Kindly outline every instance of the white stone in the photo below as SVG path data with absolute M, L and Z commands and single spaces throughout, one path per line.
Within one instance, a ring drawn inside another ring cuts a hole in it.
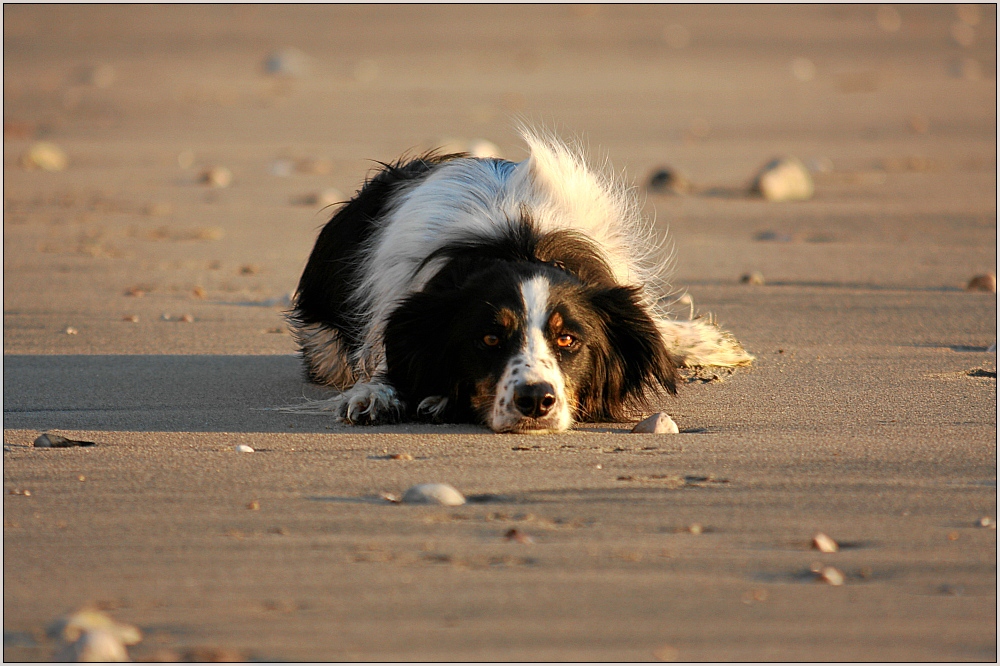
M 403 495 L 402 502 L 417 504 L 438 504 L 446 506 L 457 506 L 465 504 L 465 499 L 462 494 L 453 487 L 447 484 L 437 483 L 425 483 L 411 487 Z
M 111 631 L 103 629 L 90 629 L 82 633 L 78 640 L 67 646 L 55 657 L 56 661 L 97 663 L 106 662 L 129 662 L 130 660 L 123 642 Z
M 819 573 L 819 579 L 828 584 L 834 586 L 839 586 L 843 585 L 845 578 L 843 573 L 834 567 L 824 567 Z
M 669 415 L 662 412 L 658 412 L 641 421 L 632 429 L 631 433 L 652 434 L 675 434 L 679 433 L 679 428 Z
M 241 453 L 251 453 L 255 451 L 252 447 L 244 444 L 240 444 L 235 446 L 235 451 Z
M 61 171 L 67 168 L 68 159 L 65 153 L 59 146 L 49 142 L 35 142 L 22 156 L 21 160 L 23 168 L 30 169 L 40 169 L 46 171 Z
M 134 626 L 118 622 L 100 611 L 88 609 L 81 609 L 63 617 L 52 624 L 49 629 L 50 635 L 68 643 L 77 642 L 87 632 L 101 631 L 109 633 L 121 643 L 127 645 L 138 644 L 142 639 L 142 632 Z
M 769 201 L 778 202 L 808 200 L 814 195 L 814 185 L 807 168 L 797 158 L 788 157 L 775 159 L 766 164 L 754 179 L 751 191 Z
M 839 548 L 837 543 L 831 538 L 823 533 L 819 532 L 813 538 L 813 547 L 823 553 L 831 553 L 838 552 Z

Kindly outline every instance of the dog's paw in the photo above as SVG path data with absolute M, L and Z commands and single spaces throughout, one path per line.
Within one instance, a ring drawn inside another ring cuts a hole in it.
M 324 414 L 331 415 L 343 422 L 356 425 L 370 425 L 396 423 L 401 421 L 405 412 L 405 405 L 399 398 L 397 392 L 391 385 L 378 383 L 358 383 L 351 388 L 324 400 L 310 400 L 300 405 L 282 408 L 278 411 L 303 414 Z
M 417 407 L 417 413 L 418 417 L 425 418 L 435 421 L 440 420 L 443 413 L 448 406 L 449 398 L 441 396 L 429 396 L 421 401 Z
M 400 422 L 405 411 L 404 406 L 396 391 L 391 385 L 375 383 L 359 383 L 341 394 L 342 402 L 338 415 L 345 422 L 357 425 L 371 425 Z

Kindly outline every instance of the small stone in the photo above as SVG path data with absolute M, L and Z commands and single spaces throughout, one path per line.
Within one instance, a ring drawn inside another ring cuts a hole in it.
M 78 474 L 77 479 L 80 482 L 84 482 L 86 481 L 86 477 L 83 475 L 79 475 Z
M 807 82 L 813 80 L 816 75 L 816 66 L 810 59 L 803 57 L 795 57 L 791 63 L 791 70 L 794 78 L 802 82 Z
M 134 323 L 138 323 L 140 320 L 139 316 L 135 314 L 131 314 L 129 315 L 125 315 L 122 319 L 122 321 L 127 322 Z
M 960 534 L 956 531 L 952 531 L 947 534 L 947 539 L 951 541 L 955 541 L 959 540 L 960 536 Z
M 838 552 L 839 548 L 837 543 L 831 538 L 823 533 L 819 532 L 813 538 L 812 547 L 817 550 L 824 553 L 831 553 Z
M 268 55 L 264 63 L 264 70 L 269 74 L 274 76 L 294 78 L 301 77 L 308 73 L 310 57 L 302 51 L 293 47 L 286 47 Z
M 978 522 L 978 525 L 983 528 L 996 529 L 996 523 L 990 517 L 986 516 L 981 518 Z
M 979 291 L 992 293 L 996 293 L 997 289 L 997 282 L 995 273 L 991 272 L 974 276 L 969 282 L 966 287 L 966 291 Z
M 839 586 L 843 585 L 845 578 L 843 573 L 834 567 L 822 567 L 818 573 L 817 576 L 819 580 L 833 586 Z
M 241 453 L 251 453 L 255 451 L 252 447 L 244 444 L 239 444 L 235 446 L 235 451 Z
M 769 201 L 776 202 L 809 200 L 814 195 L 814 185 L 807 168 L 796 157 L 776 158 L 766 164 L 756 176 L 750 190 L 751 194 L 758 195 Z
M 318 205 L 324 207 L 330 206 L 346 202 L 343 193 L 335 188 L 328 188 L 320 192 L 293 197 L 289 200 L 293 205 L 314 206 Z
M 21 156 L 21 163 L 24 168 L 29 170 L 40 169 L 46 171 L 55 172 L 65 170 L 68 164 L 68 158 L 58 145 L 48 142 L 36 142 L 30 146 L 28 150 Z
M 187 323 L 193 323 L 195 320 L 194 316 L 190 314 L 183 314 L 179 319 L 180 322 Z
M 195 286 L 192 290 L 191 294 L 193 298 L 199 299 L 203 299 L 206 297 L 207 293 L 204 287 L 200 286 Z
M 446 506 L 457 506 L 465 504 L 466 500 L 458 490 L 448 484 L 436 483 L 427 483 L 415 485 L 405 492 L 402 498 L 402 502 L 416 504 L 438 504 Z
M 662 662 L 670 662 L 677 661 L 679 654 L 678 650 L 672 646 L 668 645 L 663 645 L 652 652 L 654 658 Z
M 467 152 L 474 157 L 481 158 L 502 158 L 502 152 L 498 146 L 487 139 L 479 138 L 473 139 L 468 143 Z
M 258 501 L 254 500 L 249 503 L 245 506 L 249 510 L 256 511 L 260 509 L 260 505 Z
M 333 168 L 333 164 L 330 160 L 322 158 L 305 158 L 297 161 L 294 166 L 296 172 L 301 174 L 314 175 L 325 175 L 330 173 Z
M 398 453 L 394 454 L 390 454 L 388 459 L 396 460 L 411 461 L 415 458 L 411 454 L 407 453 Z
M 133 645 L 139 643 L 142 639 L 142 634 L 139 629 L 131 625 L 120 623 L 98 610 L 85 608 L 69 614 L 57 620 L 48 627 L 48 634 L 52 637 L 71 643 L 78 641 L 86 632 L 97 631 L 104 631 L 109 633 L 124 645 Z
M 124 645 L 120 639 L 111 631 L 100 629 L 92 629 L 83 632 L 79 639 L 67 646 L 54 657 L 56 662 L 105 662 L 126 662 L 130 660 Z
M 534 539 L 520 530 L 513 528 L 506 532 L 504 536 L 507 540 L 522 544 L 530 544 L 534 543 Z
M 642 434 L 675 434 L 679 433 L 679 429 L 675 422 L 666 414 L 662 412 L 657 412 L 636 424 L 631 432 Z
M 704 528 L 701 524 L 697 523 L 692 523 L 688 528 L 688 532 L 694 535 L 700 535 L 704 532 Z
M 740 277 L 740 284 L 759 285 L 765 285 L 765 279 L 762 273 L 758 271 L 753 271 Z
M 78 334 L 78 330 L 71 326 L 69 326 L 64 329 L 64 333 L 68 335 L 76 335 Z
M 222 166 L 216 166 L 206 170 L 200 175 L 199 180 L 202 183 L 215 188 L 223 188 L 227 187 L 232 183 L 233 175 L 231 171 L 227 168 Z
M 294 171 L 295 167 L 294 162 L 288 159 L 277 159 L 271 163 L 269 170 L 272 175 L 280 177 L 290 177 Z
M 61 436 L 48 433 L 44 433 L 34 440 L 34 446 L 40 448 L 58 448 L 83 447 L 95 446 L 94 442 L 74 440 L 69 439 Z
M 676 194 L 684 194 L 690 191 L 691 185 L 686 176 L 681 172 L 669 167 L 658 167 L 652 172 L 648 180 L 647 189 L 653 192 Z

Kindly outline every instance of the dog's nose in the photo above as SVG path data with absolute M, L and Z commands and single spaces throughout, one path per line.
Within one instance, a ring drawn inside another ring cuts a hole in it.
M 555 389 L 552 385 L 546 382 L 530 384 L 520 384 L 515 386 L 513 398 L 514 405 L 520 413 L 527 417 L 537 418 L 546 415 L 556 403 Z

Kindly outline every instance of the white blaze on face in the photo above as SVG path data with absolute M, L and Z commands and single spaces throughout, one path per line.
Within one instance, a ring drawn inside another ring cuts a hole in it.
M 537 276 L 521 283 L 521 291 L 526 321 L 522 347 L 509 361 L 498 383 L 496 396 L 491 417 L 491 426 L 496 431 L 510 430 L 525 417 L 518 411 L 514 403 L 515 388 L 519 385 L 528 384 L 548 383 L 553 387 L 556 402 L 548 413 L 537 420 L 537 429 L 564 430 L 570 426 L 572 419 L 565 391 L 565 382 L 558 361 L 549 344 L 547 330 L 550 315 L 549 298 L 549 282 L 544 276 Z

